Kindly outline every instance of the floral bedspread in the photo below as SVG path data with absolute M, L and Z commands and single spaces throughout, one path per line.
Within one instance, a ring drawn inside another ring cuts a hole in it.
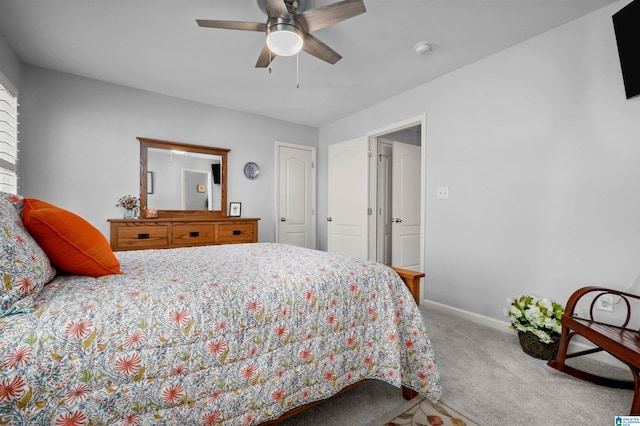
M 34 313 L 9 315 L 0 319 L 0 424 L 93 425 L 219 424 L 232 425 L 258 424 L 302 404 L 329 397 L 350 384 L 368 377 L 411 388 L 436 401 L 441 391 L 434 355 L 419 311 L 404 283 L 394 272 L 381 264 L 287 245 L 262 243 L 116 253 L 125 274 L 94 278 L 78 276 L 58 276 L 41 291 Z

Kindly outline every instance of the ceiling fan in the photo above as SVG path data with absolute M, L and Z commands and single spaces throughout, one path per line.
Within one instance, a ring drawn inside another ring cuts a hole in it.
M 195 21 L 200 27 L 266 32 L 266 41 L 255 66 L 257 68 L 266 68 L 276 56 L 291 56 L 302 50 L 333 65 L 343 57 L 310 33 L 348 19 L 366 12 L 363 0 L 346 0 L 309 10 L 304 10 L 307 1 L 301 0 L 258 0 L 258 4 L 267 15 L 268 19 L 266 23 L 239 21 L 205 20 L 199 19 Z

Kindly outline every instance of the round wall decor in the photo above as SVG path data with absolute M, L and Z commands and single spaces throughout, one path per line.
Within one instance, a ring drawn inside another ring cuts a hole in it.
M 252 180 L 257 179 L 260 173 L 260 170 L 258 165 L 254 162 L 247 162 L 244 167 L 244 173 L 247 178 Z

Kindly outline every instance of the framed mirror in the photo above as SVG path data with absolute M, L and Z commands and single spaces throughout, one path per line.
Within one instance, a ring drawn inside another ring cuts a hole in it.
M 227 175 L 227 154 L 230 149 L 210 147 L 137 137 L 140 143 L 140 198 L 142 208 L 157 209 L 159 218 L 194 217 L 227 217 L 226 179 Z

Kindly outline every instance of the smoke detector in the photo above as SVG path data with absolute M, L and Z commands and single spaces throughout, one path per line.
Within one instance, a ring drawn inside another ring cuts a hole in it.
M 419 53 L 420 55 L 425 54 L 431 50 L 432 49 L 432 45 L 430 42 L 426 41 L 420 41 L 422 42 L 418 42 L 414 47 L 414 49 L 418 55 Z

